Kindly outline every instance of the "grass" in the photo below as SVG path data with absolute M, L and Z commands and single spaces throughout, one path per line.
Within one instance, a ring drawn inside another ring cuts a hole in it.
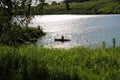
M 22 34 L 23 32 L 22 36 L 20 36 L 24 41 L 25 42 L 30 42 L 35 43 L 38 39 L 39 38 L 45 35 L 45 31 L 44 33 L 42 29 L 39 25 L 38 28 L 30 27 L 27 28 L 27 29 L 23 27 L 22 30 L 23 30 Z
M 5 46 L 0 46 L 0 80 L 119 80 L 120 78 L 120 47 L 110 48 L 104 48 L 106 49 L 100 48 L 91 48 L 79 47 L 68 49 L 56 49 L 52 48 L 52 49 L 45 48 L 39 47 L 41 48 L 29 46 L 23 46 L 18 48 L 14 48 Z
M 119 2 L 112 1 L 108 0 L 101 0 L 103 1 L 99 0 L 97 1 L 89 1 L 81 3 L 70 3 L 70 10 L 66 10 L 65 4 L 58 5 L 46 6 L 45 11 L 44 13 L 47 14 L 119 14 L 120 12 L 120 6 Z
M 24 44 L 27 45 L 25 44 L 29 44 L 33 43 L 34 45 L 35 41 L 36 43 L 38 39 L 45 35 L 45 31 L 44 33 L 42 29 L 39 25 L 38 28 L 30 27 L 26 27 L 16 26 L 15 28 L 17 29 L 12 29 L 11 32 L 8 28 L 9 32 L 4 30 L 3 29 L 3 33 L 0 34 L 0 44 L 3 45 L 15 46 L 19 46 Z

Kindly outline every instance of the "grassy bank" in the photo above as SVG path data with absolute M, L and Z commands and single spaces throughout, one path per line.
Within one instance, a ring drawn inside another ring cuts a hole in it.
M 29 47 L 24 46 L 16 49 L 9 47 L 2 47 L 4 46 L 0 47 L 0 80 L 119 80 L 120 78 L 120 47 L 103 49 L 101 48 L 90 49 L 90 48 L 79 47 L 70 49 L 49 49 L 45 48 Z
M 45 34 L 42 29 L 42 28 L 38 26 L 38 28 L 30 27 L 24 27 L 18 26 L 14 28 L 17 28 L 15 29 L 11 29 L 11 32 L 8 28 L 8 30 L 2 30 L 1 34 L 0 35 L 0 44 L 3 45 L 16 46 L 20 46 L 21 45 L 34 43 L 41 37 L 45 35 Z
M 120 3 L 118 1 L 114 2 L 116 1 L 104 0 L 100 0 L 96 1 L 89 1 L 81 3 L 70 3 L 70 10 L 66 10 L 65 4 L 57 5 L 46 6 L 45 10 L 45 14 L 119 14 L 120 12 Z M 38 13 L 36 12 L 35 14 L 39 14 L 39 11 Z
M 41 37 L 45 35 L 45 31 L 44 33 L 42 29 L 39 25 L 36 29 L 36 27 L 29 27 L 27 28 L 23 27 L 22 29 L 22 33 L 20 37 L 19 35 L 19 40 L 23 41 L 23 43 L 30 42 L 30 43 L 34 43 Z M 20 40 L 20 38 L 21 38 L 21 39 Z M 21 43 L 20 42 L 20 44 L 21 44 Z

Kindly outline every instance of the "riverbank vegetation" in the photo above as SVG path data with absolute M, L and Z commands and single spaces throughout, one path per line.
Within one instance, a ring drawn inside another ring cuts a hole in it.
M 88 0 L 90 1 L 80 2 L 73 2 L 69 3 L 69 10 L 67 10 L 65 5 L 66 5 L 65 3 L 56 5 L 48 5 L 44 7 L 44 14 L 119 14 L 120 12 L 120 2 L 116 0 Z M 39 14 L 40 12 L 39 13 L 39 7 L 37 7 L 37 9 L 38 11 L 34 11 L 34 14 Z
M 40 26 L 37 28 L 32 28 L 28 27 L 28 25 L 30 22 L 30 21 L 34 15 L 32 15 L 31 10 L 32 0 L 16 0 L 18 1 L 14 0 L 0 0 L 0 45 L 18 46 L 29 42 L 36 42 L 38 38 L 39 38 L 44 35 L 46 34 L 43 32 L 41 27 Z M 20 16 L 22 17 L 19 17 Z
M 31 42 L 35 42 L 37 39 L 45 34 L 40 27 L 36 28 L 32 28 L 28 27 L 28 23 L 30 22 L 31 18 L 31 14 L 34 10 L 31 12 L 31 0 L 27 1 L 28 0 L 15 0 L 15 2 L 12 1 L 14 0 L 1 0 L 0 3 L 0 80 L 119 80 L 120 78 L 120 47 L 116 47 L 116 41 L 115 39 L 111 40 L 113 41 L 113 46 L 109 48 L 106 48 L 106 45 L 104 41 L 103 43 L 103 47 L 101 48 L 93 48 L 79 47 L 68 49 L 59 49 L 51 48 L 51 49 L 26 45 L 22 45 L 20 44 L 25 44 Z M 119 13 L 119 6 L 117 2 L 114 2 L 106 3 L 106 5 L 101 2 L 93 1 L 94 2 L 74 3 L 70 3 L 70 10 L 67 11 L 64 6 L 64 4 L 52 6 L 50 6 L 46 8 L 45 13 L 50 14 L 61 14 L 65 13 L 84 14 L 100 13 L 104 12 L 105 13 L 111 13 L 111 11 L 115 11 L 116 12 L 114 13 Z M 23 27 L 14 20 L 14 16 L 18 19 L 18 14 L 22 14 L 24 19 L 19 21 L 21 22 L 20 23 L 27 25 Z M 36 12 L 33 14 L 41 14 Z M 106 6 L 102 8 L 101 7 L 101 6 Z M 41 12 L 39 9 L 38 10 Z M 115 6 L 115 10 L 114 9 Z
M 37 42 L 37 40 L 41 37 L 45 35 L 45 31 L 44 33 L 41 27 L 36 28 L 32 27 L 27 27 L 29 28 L 18 26 L 14 26 L 18 28 L 14 30 L 15 29 L 10 30 L 12 31 L 8 33 L 9 32 L 5 32 L 1 33 L 0 38 L 0 42 L 1 44 L 0 45 L 17 46 L 26 45 L 35 44 L 33 43 Z
M 52 49 L 45 48 L 41 48 L 29 46 L 24 46 L 17 48 L 8 47 L 4 46 L 0 46 L 0 79 L 3 80 L 119 80 L 120 78 L 120 47 L 110 48 L 91 48 L 79 47 L 68 49 L 58 49 L 50 48 Z

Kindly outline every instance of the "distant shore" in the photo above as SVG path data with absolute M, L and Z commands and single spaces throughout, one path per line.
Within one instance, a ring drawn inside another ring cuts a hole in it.
M 86 1 L 88 2 L 78 3 L 70 3 L 69 6 L 70 4 L 70 9 L 68 10 L 66 10 L 65 4 L 55 5 L 50 5 L 45 7 L 44 14 L 120 14 L 120 3 L 116 1 L 117 2 L 113 1 Z M 34 14 L 39 14 L 39 12 L 34 12 Z

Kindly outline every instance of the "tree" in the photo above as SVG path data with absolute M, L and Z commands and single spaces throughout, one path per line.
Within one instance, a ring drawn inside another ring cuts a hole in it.
M 57 2 L 56 1 L 52 1 L 52 5 L 57 5 Z
M 4 43 L 11 46 L 14 45 L 16 45 L 16 41 L 18 37 L 18 36 L 21 32 L 22 35 L 20 24 L 25 26 L 27 27 L 29 22 L 30 22 L 32 14 L 31 15 L 31 10 L 32 0 L 0 0 L 0 42 L 3 43 Z M 21 20 L 18 16 L 18 15 L 22 15 L 23 18 Z M 39 0 L 43 3 L 44 0 Z M 17 23 L 19 20 L 19 24 Z
M 69 0 L 67 0 L 65 1 L 66 7 L 66 9 L 69 10 L 70 9 L 69 6 Z
M 44 6 L 45 0 L 38 0 L 42 3 L 40 3 L 41 5 L 41 9 L 44 9 Z

